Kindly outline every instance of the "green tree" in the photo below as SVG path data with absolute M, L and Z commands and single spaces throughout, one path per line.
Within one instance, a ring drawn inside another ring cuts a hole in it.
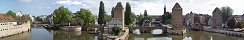
M 144 20 L 144 14 L 140 14 L 139 17 L 137 24 L 142 25 L 142 23 Z
M 7 13 L 7 15 L 9 15 L 13 17 L 15 20 L 16 16 L 16 13 L 12 12 L 14 11 L 9 10 Z
M 55 9 L 53 13 L 53 18 L 54 24 L 59 24 L 61 20 L 61 15 L 58 9 Z M 38 16 L 37 19 L 39 18 Z
M 92 14 L 91 11 L 84 9 L 79 9 L 81 10 L 76 12 L 77 14 L 78 19 L 80 19 L 80 21 L 77 21 L 84 24 L 85 25 L 90 25 L 95 24 L 95 18 Z
M 131 7 L 128 1 L 126 4 L 125 16 L 124 14 L 125 22 L 126 25 L 131 25 L 132 24 L 134 20 L 133 21 L 134 17 L 133 19 L 133 13 L 131 11 Z
M 164 13 L 162 17 L 162 21 L 160 21 L 164 24 L 169 24 L 171 23 L 167 21 L 171 20 L 171 16 L 172 17 L 170 13 Z
M 111 16 L 113 19 L 114 15 L 114 8 L 113 6 L 111 13 Z
M 113 27 L 112 30 L 115 35 L 119 35 L 119 33 L 120 33 L 122 29 L 119 27 Z
M 104 4 L 101 0 L 100 2 L 99 13 L 98 17 L 99 15 L 98 20 L 98 24 L 100 24 L 101 25 L 106 23 L 106 17 L 105 19 L 106 15 L 105 13 L 107 13 L 105 11 Z
M 146 9 L 144 12 L 144 16 L 148 16 L 147 11 Z
M 67 25 L 67 23 L 69 23 L 73 22 L 72 13 L 72 12 L 67 9 L 69 8 L 64 8 L 64 6 L 62 6 L 57 9 L 55 9 L 53 13 L 54 14 L 53 18 L 54 16 L 54 23 L 57 24 L 63 25 Z
M 221 7 L 222 14 L 222 18 L 223 22 L 226 22 L 228 18 L 232 15 L 234 10 L 227 6 L 223 6 L 225 7 Z

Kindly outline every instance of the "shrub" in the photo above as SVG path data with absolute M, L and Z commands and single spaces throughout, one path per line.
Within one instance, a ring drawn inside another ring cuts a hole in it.
M 119 35 L 119 33 L 120 33 L 122 29 L 119 27 L 113 27 L 112 30 L 115 35 Z

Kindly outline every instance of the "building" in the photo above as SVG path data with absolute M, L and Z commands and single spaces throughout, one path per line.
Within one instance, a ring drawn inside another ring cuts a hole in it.
M 114 15 L 112 16 L 115 16 L 111 19 L 116 20 L 117 20 L 121 21 L 122 25 L 122 28 L 124 28 L 124 9 L 121 3 L 122 2 L 118 2 L 114 9 Z
M 16 15 L 16 20 L 18 23 L 18 25 L 20 21 L 21 22 L 25 19 L 22 18 L 28 18 L 29 21 L 30 19 L 32 23 L 34 21 L 34 17 L 30 14 L 24 14 L 20 11 L 17 11 L 15 15 Z M 20 24 L 21 24 L 22 23 L 20 23 Z
M 17 11 L 16 14 L 16 16 L 22 16 L 23 15 L 21 11 Z
M 17 25 L 17 23 L 14 18 L 8 15 L 4 14 L 0 14 L 0 21 L 1 23 L 0 24 L 3 25 Z
M 183 11 L 181 7 L 178 3 L 176 3 L 173 8 L 172 11 L 172 28 L 175 29 L 180 29 L 178 30 L 184 29 L 183 23 L 181 22 L 183 22 L 183 18 L 182 11 Z
M 112 33 L 112 28 L 115 27 L 121 27 L 122 25 L 121 21 L 117 20 L 113 20 L 109 22 L 108 33 Z
M 171 34 L 173 34 L 182 35 L 186 33 L 186 30 L 184 25 L 183 24 L 183 18 L 182 11 L 183 11 L 180 5 L 178 4 L 180 3 L 176 3 L 172 9 L 172 24 L 171 22 L 172 28 L 168 29 L 167 32 Z
M 0 34 L 1 32 L 0 37 L 4 37 L 9 36 L 20 33 L 27 31 L 31 30 L 30 29 L 30 22 L 28 21 L 24 22 L 21 24 L 17 24 L 17 22 L 12 16 L 4 14 L 0 14 Z M 26 16 L 25 16 L 20 17 L 25 19 Z M 25 20 L 20 20 L 23 21 Z
M 193 27 L 194 23 L 194 18 L 196 14 L 196 13 L 191 12 L 187 14 L 184 16 L 184 24 L 188 27 Z
M 212 22 L 213 20 L 212 25 L 213 23 L 212 27 L 214 28 L 218 28 L 221 27 L 223 22 L 222 21 L 222 13 L 218 7 L 216 7 L 212 13 Z

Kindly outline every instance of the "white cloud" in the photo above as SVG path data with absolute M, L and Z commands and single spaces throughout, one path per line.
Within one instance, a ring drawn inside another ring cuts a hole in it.
M 163 11 L 164 5 L 166 5 L 167 11 L 171 12 L 171 10 L 176 2 L 178 2 L 181 6 L 183 9 L 183 14 L 186 14 L 190 12 L 191 11 L 195 12 L 196 13 L 207 14 L 211 15 L 213 10 L 214 10 L 215 7 L 219 7 L 219 8 L 223 6 L 227 6 L 231 7 L 234 11 L 234 15 L 240 15 L 244 13 L 244 5 L 241 4 L 244 4 L 244 0 L 149 0 L 151 1 L 147 0 L 101 0 L 104 2 L 105 10 L 107 14 L 110 14 L 111 10 L 111 8 L 115 6 L 117 2 L 122 2 L 123 7 L 125 8 L 126 1 L 127 2 L 129 2 L 132 8 L 132 12 L 133 12 L 138 15 L 138 14 L 143 13 L 143 11 L 146 9 L 147 10 L 149 15 L 162 15 L 164 10 Z M 76 4 L 74 5 L 87 6 L 85 7 L 81 7 L 83 8 L 91 10 L 92 13 L 97 14 L 98 14 L 100 0 L 86 0 L 76 1 L 66 0 L 62 0 L 55 3 L 68 5 L 72 5 Z
M 31 2 L 33 0 L 18 0 L 16 1 L 23 2 Z
M 65 0 L 59 0 L 61 1 L 57 1 L 56 4 L 65 5 L 82 5 L 82 2 L 78 1 Z

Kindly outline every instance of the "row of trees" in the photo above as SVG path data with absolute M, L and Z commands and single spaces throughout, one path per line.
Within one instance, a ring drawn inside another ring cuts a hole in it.
M 64 6 L 63 6 L 59 7 L 59 8 L 54 10 L 53 15 L 53 19 L 54 23 L 62 26 L 70 24 L 73 25 L 90 25 L 95 24 L 95 18 L 93 14 L 92 16 L 92 13 L 88 10 L 84 9 L 80 9 L 80 11 L 77 11 L 74 16 L 73 14 L 68 8 L 64 8 Z

